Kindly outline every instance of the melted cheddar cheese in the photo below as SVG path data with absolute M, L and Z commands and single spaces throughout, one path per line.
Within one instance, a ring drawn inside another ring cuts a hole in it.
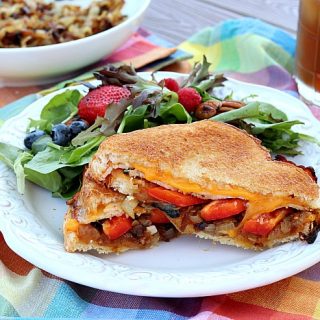
M 293 197 L 288 197 L 269 195 L 263 195 L 247 191 L 244 188 L 228 185 L 221 186 L 211 181 L 209 189 L 205 189 L 199 185 L 186 179 L 172 177 L 172 174 L 160 172 L 151 168 L 146 168 L 140 165 L 134 164 L 134 168 L 143 173 L 146 180 L 153 182 L 157 182 L 158 181 L 170 186 L 184 193 L 206 194 L 210 194 L 214 196 L 240 198 L 248 200 L 247 210 L 240 226 L 246 221 L 261 214 L 271 212 L 279 208 L 286 207 L 295 207 L 301 209 L 306 207 L 306 203 Z

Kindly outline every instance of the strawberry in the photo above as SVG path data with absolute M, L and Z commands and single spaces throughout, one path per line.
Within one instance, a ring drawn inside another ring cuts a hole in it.
M 180 88 L 179 85 L 175 79 L 169 78 L 165 78 L 164 81 L 164 86 L 168 89 L 175 92 L 178 92 Z
M 107 106 L 112 102 L 117 103 L 121 100 L 129 97 L 131 93 L 127 88 L 121 86 L 109 85 L 105 85 L 92 90 L 85 96 L 81 99 L 78 105 L 78 113 L 81 118 L 87 121 L 90 125 L 94 123 L 95 119 L 99 116 L 104 117 Z
M 187 87 L 180 89 L 178 92 L 179 101 L 189 113 L 191 112 L 201 103 L 202 99 L 199 93 L 193 88 L 190 87 Z

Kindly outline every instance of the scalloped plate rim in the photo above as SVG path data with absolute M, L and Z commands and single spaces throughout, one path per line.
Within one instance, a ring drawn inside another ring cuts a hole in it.
M 99 280 L 103 274 L 108 278 L 112 272 L 112 268 L 118 269 L 117 264 L 108 262 L 107 265 L 107 274 L 101 273 L 95 274 L 88 278 L 79 279 L 78 274 L 74 272 L 74 266 L 66 267 L 63 263 L 63 258 L 85 257 L 84 260 L 98 261 L 99 258 L 86 254 L 77 253 L 75 254 L 66 253 L 61 247 L 62 263 L 56 265 L 48 263 L 41 255 L 35 255 L 35 252 L 43 249 L 43 245 L 36 241 L 34 247 L 24 246 L 23 247 L 10 228 L 9 219 L 5 219 L 6 213 L 0 202 L 0 215 L 5 218 L 0 223 L 0 228 L 10 248 L 28 261 L 41 268 L 59 277 L 85 285 L 100 289 L 129 294 L 160 297 L 186 297 L 205 296 L 215 294 L 224 294 L 254 288 L 263 285 L 269 284 L 292 275 L 309 267 L 320 261 L 320 251 L 316 249 L 320 246 L 319 238 L 313 245 L 308 245 L 298 242 L 286 244 L 271 250 L 281 253 L 282 248 L 286 253 L 292 247 L 297 251 L 296 255 L 302 254 L 303 258 L 308 251 L 308 253 L 302 263 L 296 259 L 291 261 L 294 268 L 288 268 L 284 265 L 279 265 L 281 271 L 274 274 L 270 271 L 257 278 L 259 271 L 259 262 L 257 270 L 252 269 L 251 273 L 255 273 L 255 280 L 250 282 L 246 277 L 240 280 L 241 276 L 248 274 L 248 270 L 244 269 L 230 274 L 216 271 L 203 273 L 187 272 L 178 273 L 172 272 L 163 272 L 156 270 L 152 270 L 135 267 L 132 268 L 131 276 L 118 277 L 117 282 L 105 283 Z M 311 111 L 299 100 L 285 93 L 272 88 L 242 82 L 237 80 L 229 79 L 234 85 L 248 88 L 255 88 L 282 96 L 286 100 L 291 101 L 300 106 L 300 111 L 307 116 L 313 126 L 320 124 L 318 120 L 312 116 Z M 22 114 L 29 113 L 29 110 L 45 98 L 48 99 L 60 92 L 71 88 L 69 87 L 52 93 L 36 101 L 22 111 Z M 4 164 L 0 164 L 0 174 L 6 173 L 14 179 L 14 175 Z M 184 75 L 170 72 L 157 72 L 161 77 L 176 76 L 182 77 Z M 153 285 L 156 280 L 161 281 L 161 285 Z M 232 263 L 231 269 L 237 267 L 238 263 Z M 140 275 L 140 278 L 132 278 L 132 275 Z M 24 235 L 25 231 L 21 230 L 20 235 Z M 229 278 L 228 286 L 224 281 Z M 0 128 L 0 140 L 3 133 Z M 101 266 L 107 263 L 104 259 Z M 124 274 L 126 271 L 125 267 L 122 266 Z M 174 287 L 170 282 L 175 280 Z M 212 281 L 215 281 L 216 286 L 214 288 Z M 254 266 L 255 257 L 247 261 L 253 260 Z M 91 281 L 93 276 L 96 282 Z M 0 190 L 0 195 L 4 193 Z M 190 286 L 186 288 L 186 283 Z M 19 117 L 19 115 L 11 119 Z M 142 73 L 145 75 L 149 73 Z

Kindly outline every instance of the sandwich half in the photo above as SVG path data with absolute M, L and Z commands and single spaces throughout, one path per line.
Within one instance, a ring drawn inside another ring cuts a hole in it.
M 82 189 L 70 203 L 64 226 L 65 246 L 68 251 L 95 249 L 101 252 L 118 252 L 133 248 L 151 247 L 159 241 L 162 228 L 170 230 L 169 220 L 181 234 L 192 234 L 218 242 L 248 249 L 260 250 L 272 247 L 285 242 L 301 239 L 310 242 L 314 241 L 318 230 L 320 206 L 319 189 L 311 170 L 286 161 L 273 160 L 267 150 L 261 146 L 260 141 L 241 130 L 227 124 L 206 120 L 191 124 L 167 125 L 109 137 L 103 142 L 91 162 L 85 174 Z M 129 222 L 121 235 L 115 239 L 110 238 L 103 226 L 108 226 L 115 217 L 127 218 Z M 147 220 L 141 245 L 132 232 L 135 225 L 144 225 L 138 220 Z M 92 237 L 88 232 L 85 246 L 78 225 L 89 225 L 95 230 Z M 130 203 L 127 208 L 122 201 Z M 158 219 L 161 223 L 152 222 Z M 157 218 L 152 218 L 153 212 Z
M 118 253 L 132 249 L 142 249 L 149 248 L 157 244 L 160 240 L 165 241 L 169 241 L 179 235 L 176 229 L 162 211 L 152 206 L 144 199 L 147 195 L 146 191 L 153 185 L 146 181 L 137 177 L 130 176 L 125 170 L 119 168 L 115 169 L 102 181 L 93 179 L 93 175 L 90 168 L 84 172 L 81 190 L 68 202 L 68 211 L 65 217 L 64 224 L 64 237 L 65 247 L 68 252 L 95 250 L 101 253 Z

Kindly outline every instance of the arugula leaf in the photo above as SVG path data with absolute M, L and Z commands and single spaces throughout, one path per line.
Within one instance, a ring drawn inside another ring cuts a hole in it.
M 59 123 L 65 122 L 72 118 L 73 116 L 77 114 L 78 109 L 77 106 L 79 102 L 82 97 L 81 93 L 77 90 L 67 90 L 53 97 L 42 110 L 40 116 L 40 120 L 35 120 L 31 119 L 29 126 L 29 129 L 32 128 L 43 130 L 50 133 L 52 125 Z
M 49 173 L 44 174 L 32 169 L 28 168 L 29 167 L 24 167 L 24 171 L 26 179 L 50 191 L 54 193 L 55 192 L 59 191 L 63 186 L 64 185 L 62 179 L 60 175 L 57 171 L 53 171 Z
M 171 91 L 167 91 L 163 96 L 162 100 L 157 107 L 155 111 L 154 118 L 160 117 L 163 123 L 168 124 L 179 122 L 186 123 L 192 123 L 192 118 L 188 112 L 185 109 L 182 104 L 178 102 L 179 99 L 177 93 Z
M 15 173 L 17 181 L 17 188 L 19 193 L 23 194 L 25 189 L 25 179 L 26 179 L 42 187 L 54 192 L 60 189 L 62 184 L 60 175 L 56 172 L 42 174 L 29 168 L 25 168 L 25 164 L 33 158 L 32 154 L 14 146 L 8 145 L 9 144 L 0 143 L 0 159 L 13 169 Z
M 209 100 L 209 95 L 208 91 L 212 90 L 214 87 L 218 87 L 223 86 L 223 82 L 227 80 L 222 74 L 213 74 L 209 72 L 210 65 L 212 64 L 207 61 L 206 56 L 203 56 L 203 60 L 202 63 L 198 62 L 194 65 L 194 67 L 189 76 L 189 77 L 182 82 L 181 87 L 193 87 L 203 94 L 208 93 L 205 95 L 205 99 Z
M 164 104 L 160 106 L 159 112 L 159 116 L 162 118 L 163 122 L 167 124 L 179 122 L 186 123 L 190 123 L 192 122 L 192 118 L 188 112 L 185 109 L 182 104 L 178 103 L 173 103 L 175 104 Z
M 251 131 L 253 135 L 257 135 L 262 133 L 267 130 L 286 130 L 290 129 L 294 125 L 301 124 L 305 124 L 304 123 L 298 120 L 289 121 L 285 121 L 276 123 L 267 123 L 254 119 L 247 118 L 249 119 L 245 119 L 246 123 L 253 125 L 251 129 Z
M 223 100 L 219 98 L 208 93 L 207 91 L 203 90 L 199 87 L 194 87 L 201 96 L 202 100 L 202 102 L 206 102 L 210 100 L 221 101 Z
M 131 106 L 128 107 L 127 111 L 126 111 L 118 129 L 117 132 L 118 133 L 128 132 L 144 128 L 144 122 L 145 116 L 148 110 L 148 105 L 143 105 L 135 109 Z
M 213 120 L 223 122 L 229 122 L 235 120 L 250 118 L 255 118 L 266 121 L 272 122 L 276 122 L 287 121 L 288 119 L 285 113 L 268 103 L 260 102 L 257 101 L 249 103 L 245 106 L 241 108 L 234 110 L 222 113 L 211 118 Z
M 296 155 L 301 153 L 298 148 L 301 140 L 313 142 L 320 144 L 316 139 L 310 136 L 293 131 L 292 128 L 294 125 L 303 124 L 303 122 L 296 120 L 288 121 L 286 114 L 281 111 L 270 104 L 258 102 L 252 102 L 241 108 L 220 114 L 211 118 L 212 120 L 225 122 L 229 122 L 243 129 L 260 139 L 264 146 L 274 153 L 289 155 Z
M 46 149 L 47 145 L 50 143 L 52 143 L 52 139 L 49 135 L 45 135 L 43 136 L 42 136 L 32 143 L 32 152 L 35 154 Z
M 54 192 L 53 191 L 53 196 L 68 199 L 72 197 L 79 189 L 81 184 L 81 179 L 83 170 L 83 166 L 78 166 L 80 167 L 65 167 L 58 170 L 59 173 L 62 178 L 62 181 L 61 186 L 58 191 Z
M 60 162 L 60 158 L 63 154 L 65 152 L 63 149 L 59 150 L 51 147 L 52 146 L 47 146 L 45 150 L 42 151 L 37 153 L 27 164 L 26 162 L 25 168 L 38 172 L 42 174 L 48 174 L 56 170 L 65 166 L 65 164 Z
M 84 145 L 87 141 L 91 139 L 100 135 L 101 135 L 101 132 L 98 130 L 97 129 L 103 124 L 105 120 L 101 117 L 97 117 L 95 121 L 90 127 L 85 130 L 81 132 L 75 137 L 72 139 L 71 144 L 71 145 L 75 147 Z
M 137 81 L 142 79 L 136 72 L 133 66 L 131 65 L 122 64 L 122 65 L 116 67 L 115 65 L 111 64 L 107 64 L 103 69 L 93 73 L 96 79 L 101 80 L 103 85 L 116 85 L 121 86 L 131 84 L 135 84 Z
M 253 119 L 246 119 L 245 121 L 249 124 L 251 128 L 250 130 L 252 134 L 259 138 L 262 142 L 262 144 L 275 153 L 279 153 L 289 155 L 296 155 L 301 153 L 298 149 L 300 140 L 302 140 L 314 143 L 320 145 L 320 142 L 315 138 L 308 135 L 299 133 L 292 130 L 292 126 L 300 124 L 305 124 L 298 120 L 279 122 L 281 123 L 262 123 Z
M 27 131 L 31 131 L 35 129 L 45 130 L 43 131 L 45 131 L 48 124 L 48 121 L 43 119 L 33 119 L 29 118 L 29 124 L 27 130 Z
M 87 142 L 87 143 L 79 147 L 73 149 L 62 154 L 60 158 L 61 163 L 69 164 L 76 163 L 85 156 L 91 153 L 92 150 L 96 150 L 97 148 L 102 142 L 106 137 L 101 135 L 100 136 L 94 137 L 88 141 Z
M 308 135 L 300 133 L 299 134 L 299 138 L 302 140 L 313 143 L 318 144 L 316 145 L 320 146 L 320 141 L 315 138 L 315 137 Z
M 31 169 L 38 172 L 43 174 L 47 174 L 57 170 L 64 167 L 68 166 L 72 167 L 81 166 L 88 163 L 90 160 L 94 151 L 91 153 L 86 153 L 86 155 L 71 163 L 65 163 L 61 161 L 61 157 L 62 158 L 66 152 L 65 148 L 57 149 L 50 147 L 52 146 L 48 146 L 45 150 L 38 153 L 27 163 L 25 164 L 25 168 Z
M 106 137 L 101 135 L 100 136 L 91 138 L 87 143 L 79 147 L 70 146 L 66 147 L 57 146 L 52 143 L 48 144 L 45 150 L 39 152 L 33 156 L 30 154 L 31 158 L 25 163 L 23 167 L 26 178 L 31 181 L 52 192 L 54 196 L 59 196 L 65 198 L 69 198 L 79 189 L 81 176 L 83 170 L 83 166 L 90 161 L 97 148 Z

